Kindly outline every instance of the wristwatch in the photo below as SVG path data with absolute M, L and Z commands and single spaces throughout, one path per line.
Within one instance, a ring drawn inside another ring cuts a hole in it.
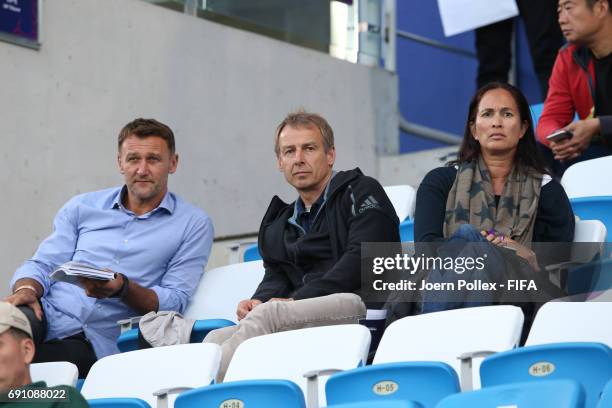
M 126 275 L 122 274 L 118 274 L 123 277 L 123 282 L 121 287 L 116 293 L 109 297 L 114 298 L 125 299 L 123 298 L 127 295 L 129 284 L 129 280 Z

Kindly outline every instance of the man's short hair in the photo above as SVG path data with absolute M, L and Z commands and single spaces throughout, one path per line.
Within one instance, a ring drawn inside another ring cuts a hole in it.
M 314 127 L 318 129 L 323 137 L 324 149 L 326 153 L 332 148 L 334 148 L 334 137 L 332 128 L 326 120 L 321 115 L 300 110 L 288 114 L 282 122 L 277 127 L 275 135 L 275 144 L 274 148 L 277 158 L 280 154 L 279 140 L 280 134 L 285 127 L 288 126 L 295 128 Z
M 589 9 L 592 9 L 594 5 L 598 0 L 586 0 L 586 3 Z M 611 13 L 612 13 L 612 0 L 608 0 L 608 12 Z
M 118 137 L 118 150 L 120 150 L 125 139 L 132 135 L 142 138 L 157 136 L 166 141 L 169 150 L 171 154 L 175 154 L 175 141 L 173 132 L 168 126 L 154 119 L 149 119 L 137 118 L 124 126 L 121 130 Z

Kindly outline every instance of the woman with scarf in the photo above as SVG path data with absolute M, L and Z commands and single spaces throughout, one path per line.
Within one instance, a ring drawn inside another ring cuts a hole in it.
M 561 185 L 549 176 L 537 149 L 529 106 L 523 94 L 512 85 L 495 82 L 480 88 L 471 101 L 463 139 L 457 160 L 429 172 L 418 189 L 415 218 L 415 242 L 442 243 L 437 250 L 437 255 L 446 254 L 478 256 L 486 254 L 487 261 L 484 270 L 471 274 L 460 275 L 450 270 L 436 269 L 429 271 L 425 279 L 430 283 L 455 282 L 465 278 L 499 284 L 516 275 L 517 266 L 525 271 L 543 276 L 538 263 L 542 261 L 533 251 L 531 244 L 535 242 L 572 242 L 574 233 L 574 218 L 569 201 Z M 424 291 L 421 295 L 423 313 L 500 302 L 491 291 L 472 292 L 456 290 L 452 292 Z M 461 250 L 449 249 L 450 243 L 457 244 Z

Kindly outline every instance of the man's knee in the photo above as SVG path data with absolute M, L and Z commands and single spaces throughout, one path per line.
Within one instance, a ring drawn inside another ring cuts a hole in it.
M 365 305 L 360 296 L 353 293 L 340 293 L 329 296 L 336 298 L 341 308 L 351 314 L 360 315 L 365 315 L 367 310 Z
M 358 295 L 351 293 L 338 293 L 330 295 L 287 302 L 277 301 L 264 303 L 258 306 L 249 313 L 245 320 L 261 325 L 271 332 L 301 327 L 302 325 L 317 324 L 324 322 L 331 324 L 335 321 L 354 321 L 355 323 L 366 315 L 366 306 Z
M 210 331 L 205 337 L 203 341 L 205 343 L 211 343 L 220 345 L 230 337 L 232 336 L 234 332 L 238 329 L 238 325 L 234 326 L 230 326 L 217 329 Z

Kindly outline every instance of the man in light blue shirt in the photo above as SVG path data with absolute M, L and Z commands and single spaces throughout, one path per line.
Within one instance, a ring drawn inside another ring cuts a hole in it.
M 210 218 L 202 211 L 167 190 L 168 175 L 175 172 L 178 162 L 172 129 L 154 119 L 135 119 L 120 131 L 118 143 L 118 166 L 125 179 L 125 186 L 78 195 L 67 202 L 59 211 L 54 221 L 53 233 L 43 241 L 34 255 L 17 270 L 11 282 L 13 294 L 4 299 L 25 311 L 32 323 L 37 349 L 34 362 L 66 360 L 77 364 L 82 379 L 96 359 L 118 352 L 115 341 L 119 333 L 118 320 L 159 310 L 184 311 L 198 284 L 212 246 L 213 228 Z M 53 281 L 49 276 L 59 265 L 72 260 L 115 271 L 115 279 L 108 281 L 81 279 L 85 289 L 68 283 Z

